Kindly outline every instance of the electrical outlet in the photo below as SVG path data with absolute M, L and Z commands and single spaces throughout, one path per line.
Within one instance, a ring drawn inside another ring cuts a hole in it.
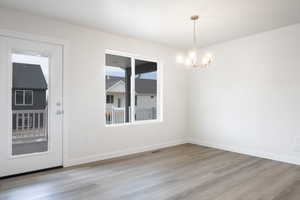
M 300 154 L 300 137 L 296 137 L 295 140 L 294 146 L 294 150 L 295 152 L 299 152 Z

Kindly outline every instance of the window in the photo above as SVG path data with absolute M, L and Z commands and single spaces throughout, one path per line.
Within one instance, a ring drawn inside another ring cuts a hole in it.
M 33 105 L 33 91 L 31 90 L 15 90 L 15 105 Z
M 146 59 L 142 59 L 138 56 L 125 54 L 118 52 L 110 51 L 106 51 L 105 58 L 105 70 L 106 108 L 105 112 L 106 120 L 106 124 L 112 124 L 133 123 L 137 121 L 156 120 L 160 120 L 160 108 L 159 101 L 160 97 L 159 82 L 159 73 L 158 62 Z M 116 94 L 118 97 L 117 105 L 113 104 L 108 94 Z
M 106 103 L 109 104 L 113 104 L 114 102 L 114 96 L 112 95 L 106 95 Z
M 25 105 L 32 105 L 33 103 L 33 91 L 26 90 L 24 91 L 25 95 L 24 93 L 24 98 L 25 100 L 24 99 Z
M 22 90 L 16 90 L 15 93 L 15 104 L 18 105 L 23 105 L 24 94 Z

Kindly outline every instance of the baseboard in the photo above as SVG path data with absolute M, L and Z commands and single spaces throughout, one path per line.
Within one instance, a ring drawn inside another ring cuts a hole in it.
M 183 139 L 182 140 L 178 140 L 170 142 L 157 144 L 147 146 L 136 148 L 132 148 L 124 150 L 117 151 L 108 153 L 95 155 L 79 158 L 75 159 L 71 159 L 64 162 L 64 167 L 68 167 L 76 165 L 88 163 L 98 161 L 115 158 L 128 155 L 145 152 L 147 151 L 151 151 L 174 146 L 187 143 L 187 141 Z
M 284 155 L 280 155 L 268 152 L 253 150 L 248 149 L 244 148 L 226 145 L 220 144 L 210 143 L 212 142 L 201 141 L 194 139 L 188 139 L 187 142 L 190 143 L 202 146 L 210 147 L 214 148 L 228 151 L 237 153 L 249 155 L 262 158 L 269 159 L 282 162 L 293 164 L 300 165 L 300 158 L 296 157 L 297 156 Z

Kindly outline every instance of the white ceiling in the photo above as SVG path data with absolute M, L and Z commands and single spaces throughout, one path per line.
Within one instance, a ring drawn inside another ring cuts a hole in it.
M 196 14 L 202 16 L 198 25 L 198 40 L 199 46 L 203 46 L 236 38 L 300 22 L 300 0 L 37 0 L 0 0 L 0 6 L 24 11 L 66 21 L 77 24 L 98 28 L 104 31 L 144 39 L 161 43 L 176 47 L 185 48 L 190 46 L 192 42 L 192 24 L 189 19 L 190 16 Z

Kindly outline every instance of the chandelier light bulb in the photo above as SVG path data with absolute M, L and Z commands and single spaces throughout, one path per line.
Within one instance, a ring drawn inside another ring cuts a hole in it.
M 202 63 L 205 67 L 209 62 L 209 58 L 208 57 L 204 57 L 202 60 Z
M 191 50 L 188 55 L 189 58 L 192 59 L 196 59 L 197 58 L 197 54 L 196 50 Z
M 176 60 L 177 63 L 180 64 L 184 64 L 185 63 L 184 58 L 185 57 L 181 55 L 177 55 Z
M 207 57 L 211 62 L 213 59 L 213 58 L 212 54 L 208 53 L 204 56 Z
M 208 57 L 213 58 L 213 55 L 211 54 L 207 54 Z
M 211 54 L 207 54 L 203 57 L 202 61 L 202 65 L 205 66 L 207 66 L 212 63 L 213 59 L 213 56 Z
M 186 59 L 184 64 L 189 67 L 190 66 L 192 65 L 192 60 L 189 58 Z

